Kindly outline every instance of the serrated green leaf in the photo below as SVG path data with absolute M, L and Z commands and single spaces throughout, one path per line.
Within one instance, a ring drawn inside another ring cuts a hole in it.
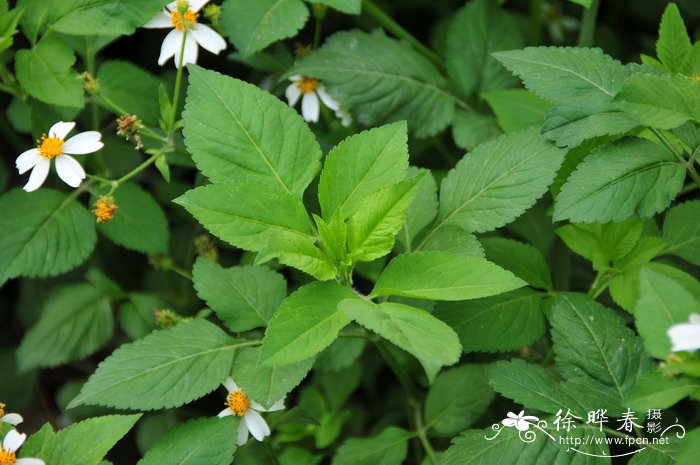
M 413 251 L 436 251 L 445 252 L 457 255 L 463 255 L 481 258 L 485 258 L 484 250 L 475 235 L 460 227 L 455 225 L 449 225 L 439 228 L 435 232 L 429 231 L 425 237 L 427 240 L 421 241 L 421 236 L 417 237 L 419 245 Z
M 338 306 L 339 310 L 359 324 L 376 333 L 417 358 L 425 370 L 429 381 L 433 381 L 437 372 L 444 366 L 448 366 L 458 362 L 461 352 L 461 348 L 457 334 L 450 327 L 427 312 L 423 310 L 401 304 L 387 302 L 377 305 L 368 300 L 355 298 L 342 300 Z
M 621 259 L 631 252 L 639 240 L 642 233 L 643 222 L 638 220 L 628 220 L 623 222 L 599 224 L 570 224 L 554 230 L 572 251 L 592 262 L 594 269 L 600 271 L 607 269 L 613 261 Z
M 667 213 L 664 221 L 663 232 L 663 237 L 669 243 L 665 252 L 678 256 L 696 265 L 700 265 L 700 225 L 696 220 L 700 215 L 700 201 L 694 200 L 676 206 Z
M 413 242 L 421 231 L 437 216 L 438 209 L 437 185 L 433 175 L 430 171 L 421 169 L 414 167 L 409 167 L 407 174 L 408 178 L 423 173 L 427 174 L 419 184 L 418 190 L 408 209 L 404 223 L 396 238 L 403 248 L 405 250 L 410 252 L 413 247 Z
M 482 365 L 463 365 L 444 371 L 438 375 L 430 388 L 425 403 L 425 415 L 424 428 L 427 430 L 431 428 L 442 436 L 451 437 L 474 423 L 486 410 L 493 399 L 494 394 L 489 385 L 487 376 Z
M 72 361 L 84 359 L 104 346 L 112 338 L 114 325 L 109 296 L 87 283 L 76 283 L 61 288 L 47 301 L 40 319 L 27 333 L 17 352 L 18 361 L 23 370 L 36 367 L 53 367 Z
M 481 144 L 495 138 L 501 134 L 501 132 L 495 119 L 489 115 L 485 115 L 475 111 L 466 109 L 459 109 L 455 111 L 452 129 L 453 138 L 457 146 L 468 151 L 471 151 Z
M 144 337 L 153 331 L 160 328 L 157 322 L 155 314 L 155 310 L 168 308 L 167 302 L 154 295 L 143 293 L 132 293 L 128 296 L 129 302 L 123 304 L 119 309 L 118 317 L 121 329 L 133 340 L 139 339 Z
M 329 280 L 335 278 L 339 272 L 335 266 L 329 259 L 322 250 L 306 238 L 301 237 L 297 235 L 285 234 L 278 235 L 269 235 L 266 246 L 261 250 L 255 260 L 255 264 L 262 264 L 275 257 L 282 264 L 296 268 L 312 276 L 321 281 Z
M 287 298 L 273 316 L 265 333 L 261 355 L 263 364 L 274 366 L 284 365 L 307 359 L 314 356 L 333 342 L 336 338 L 339 330 L 349 323 L 350 319 L 336 309 L 338 303 L 344 299 L 356 297 L 353 291 L 336 283 L 328 281 L 312 283 L 302 287 Z
M 672 377 L 665 374 L 658 368 L 654 368 L 646 373 L 626 396 L 624 400 L 624 406 L 632 409 L 636 411 L 646 411 L 650 409 L 666 409 L 672 406 L 695 390 L 700 389 L 700 382 L 687 378 Z
M 199 170 L 214 182 L 257 180 L 262 183 L 279 187 L 286 192 L 299 197 L 317 173 L 320 166 L 321 151 L 312 133 L 301 117 L 292 109 L 275 97 L 253 85 L 194 65 L 189 65 L 189 83 L 187 99 L 183 114 L 185 142 Z
M 553 292 L 553 285 L 548 265 L 545 258 L 539 250 L 531 245 L 508 239 L 500 238 L 486 238 L 481 241 L 486 254 L 486 258 L 496 264 L 510 271 L 533 287 Z
M 530 289 L 520 289 L 491 297 L 460 302 L 439 303 L 433 313 L 436 317 L 444 321 L 458 333 L 464 353 L 477 352 L 510 351 L 519 349 L 533 343 L 543 335 L 545 330 L 545 320 L 541 305 L 542 295 Z
M 301 0 L 259 0 L 252 3 L 246 0 L 226 0 L 222 6 L 221 24 L 234 45 L 245 58 L 263 49 L 272 43 L 295 35 L 304 25 L 309 15 L 308 9 Z
M 489 91 L 481 94 L 481 96 L 489 105 L 495 114 L 498 122 L 503 131 L 507 133 L 514 132 L 532 126 L 541 126 L 548 111 L 552 108 L 553 104 L 547 100 L 543 99 L 526 89 L 503 89 Z
M 569 178 L 555 201 L 554 216 L 555 221 L 568 219 L 577 223 L 604 223 L 612 221 L 621 221 L 631 218 L 648 218 L 665 209 L 682 189 L 685 172 L 685 167 L 677 161 L 661 146 L 644 139 L 630 138 L 608 144 L 593 151 Z
M 176 407 L 201 397 L 217 388 L 229 374 L 235 351 L 240 348 L 252 345 L 249 341 L 244 342 L 232 338 L 213 324 L 201 319 L 180 323 L 171 328 L 154 332 L 135 342 L 123 345 L 102 362 L 76 398 L 72 400 L 68 407 L 84 404 L 108 406 L 125 409 L 149 410 Z
M 0 248 L 3 252 L 0 256 L 0 285 L 8 279 L 18 276 L 39 277 L 53 276 L 71 269 L 83 262 L 93 250 L 96 240 L 94 218 L 72 197 L 57 191 L 45 188 L 35 192 L 28 193 L 15 189 L 0 196 L 0 229 L 3 233 L 0 237 Z
M 304 206 L 299 199 L 275 185 L 241 180 L 242 181 L 203 186 L 189 191 L 173 201 L 186 209 L 206 228 L 214 235 L 235 246 L 252 251 L 259 251 L 264 248 L 269 237 L 275 235 L 295 235 L 305 240 L 311 241 L 310 222 Z
M 157 12 L 164 6 L 163 0 L 78 0 L 69 2 L 58 2 L 59 7 L 52 11 L 49 21 L 52 29 L 62 33 L 76 35 L 127 35 L 133 33 L 136 28 L 141 26 L 154 17 Z
M 420 138 L 436 134 L 445 128 L 452 120 L 455 103 L 454 97 L 445 90 L 446 80 L 431 62 L 407 44 L 377 33 L 371 34 L 359 31 L 341 31 L 328 38 L 323 46 L 295 65 L 289 73 L 306 75 L 321 79 L 329 92 L 350 109 L 360 123 L 371 126 L 375 126 L 395 121 L 406 120 L 410 131 Z
M 227 417 L 225 418 L 198 418 L 182 424 L 163 435 L 144 456 L 137 465 L 231 465 L 236 447 L 236 441 L 238 426 L 242 419 L 235 417 Z
M 47 35 L 34 48 L 21 50 L 16 53 L 15 58 L 16 77 L 24 90 L 33 97 L 49 104 L 70 107 L 82 108 L 84 104 L 83 87 L 76 72 L 71 68 L 76 60 L 72 50 L 60 40 Z
M 365 198 L 370 194 L 390 184 L 398 182 L 404 179 L 408 163 L 407 130 L 404 121 L 365 131 L 347 138 L 341 142 L 329 152 L 320 176 L 318 196 L 324 220 L 329 221 L 337 211 L 343 220 L 359 208 Z
M 408 451 L 408 441 L 414 434 L 397 427 L 388 427 L 378 434 L 370 438 L 352 438 L 345 441 L 338 449 L 332 461 L 332 465 L 358 465 L 371 463 L 375 465 L 399 465 L 403 463 Z
M 685 73 L 689 72 L 689 58 L 692 46 L 684 23 L 677 5 L 673 3 L 669 3 L 664 11 L 659 28 L 659 36 L 656 46 L 656 51 L 659 58 L 669 72 Z
M 377 281 L 370 297 L 392 295 L 437 300 L 466 300 L 498 294 L 522 287 L 525 283 L 511 273 L 484 259 L 439 252 L 416 252 L 409 254 L 403 254 L 394 258 L 385 269 Z
M 349 14 L 358 15 L 361 13 L 362 5 L 362 0 L 306 0 L 310 3 L 314 3 L 325 4 L 338 11 Z
M 262 364 L 260 358 L 261 348 L 251 348 L 240 352 L 236 355 L 231 373 L 233 379 L 247 396 L 260 404 L 265 408 L 269 408 L 282 399 L 304 379 L 314 363 L 314 359 L 310 358 L 302 361 L 282 366 L 272 367 Z
M 99 84 L 99 91 L 94 100 L 108 111 L 121 115 L 125 114 L 134 115 L 150 124 L 157 123 L 160 113 L 157 97 L 160 81 L 155 76 L 139 67 L 125 61 L 114 60 L 101 63 L 96 76 Z
M 192 270 L 194 287 L 199 297 L 207 303 L 227 327 L 234 332 L 245 331 L 268 324 L 272 316 L 286 296 L 287 287 L 284 277 L 266 267 L 243 266 L 226 269 L 211 261 L 200 257 L 196 262 Z

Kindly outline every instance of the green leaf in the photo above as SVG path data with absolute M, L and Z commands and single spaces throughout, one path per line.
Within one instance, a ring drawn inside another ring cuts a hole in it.
M 354 291 L 330 281 L 313 283 L 302 287 L 287 298 L 273 316 L 265 333 L 261 355 L 263 363 L 270 366 L 280 366 L 304 360 L 314 356 L 333 342 L 336 338 L 339 331 L 350 322 L 349 318 L 336 309 L 339 302 L 345 299 L 355 297 Z
M 387 302 L 377 305 L 368 300 L 355 298 L 342 300 L 338 306 L 339 310 L 359 324 L 376 333 L 417 358 L 425 370 L 429 381 L 432 382 L 441 367 L 457 363 L 461 354 L 461 348 L 457 334 L 450 327 L 427 312 L 423 310 L 401 304 Z
M 148 410 L 177 407 L 199 398 L 217 388 L 229 374 L 235 351 L 239 348 L 251 345 L 251 342 L 242 342 L 230 337 L 213 324 L 200 318 L 189 322 L 180 323 L 171 328 L 154 332 L 142 339 L 123 345 L 102 362 L 75 399 L 71 401 L 68 408 L 83 404 L 107 406 L 124 409 Z
M 694 200 L 676 206 L 667 213 L 664 221 L 663 232 L 663 237 L 669 243 L 665 252 L 678 256 L 696 265 L 700 265 L 700 225 L 696 220 L 700 215 L 700 201 Z
M 349 251 L 349 258 L 354 261 L 364 261 L 368 262 L 388 254 L 394 246 L 395 237 L 404 224 L 408 208 L 417 193 L 421 183 L 427 175 L 423 173 L 416 176 L 384 188 L 366 197 L 354 214 L 350 216 L 348 223 L 348 230 L 347 243 Z
M 686 378 L 672 377 L 665 374 L 659 368 L 654 368 L 646 373 L 626 396 L 624 400 L 624 406 L 628 407 L 636 411 L 646 411 L 650 409 L 666 409 L 672 406 L 693 392 L 700 388 L 700 382 Z
M 445 252 L 458 255 L 463 255 L 481 258 L 485 257 L 483 249 L 475 235 L 456 225 L 446 225 L 434 231 L 430 231 L 424 241 L 420 242 L 414 251 L 436 251 Z
M 689 72 L 689 59 L 692 46 L 684 23 L 677 5 L 673 3 L 669 3 L 666 8 L 662 17 L 659 29 L 659 36 L 656 46 L 657 55 L 668 71 L 672 72 L 685 74 Z
M 619 260 L 630 253 L 638 242 L 642 233 L 643 222 L 638 220 L 628 220 L 623 222 L 599 224 L 570 224 L 554 230 L 572 251 L 592 262 L 594 269 L 598 271 L 604 270 L 610 267 L 611 262 Z
M 328 38 L 323 46 L 295 65 L 289 73 L 312 76 L 323 81 L 329 93 L 349 108 L 360 123 L 371 126 L 375 126 L 395 121 L 406 120 L 412 133 L 421 138 L 437 134 L 451 122 L 454 113 L 455 99 L 446 89 L 447 81 L 430 61 L 407 44 L 378 33 L 372 34 L 355 30 L 339 32 Z
M 513 132 L 533 126 L 541 126 L 548 112 L 553 107 L 552 103 L 547 100 L 543 99 L 526 89 L 505 89 L 489 91 L 481 94 L 481 96 L 489 105 L 493 111 L 501 128 L 507 133 Z
M 674 74 L 655 75 L 651 74 L 634 74 L 627 80 L 616 98 L 619 106 L 634 118 L 640 124 L 661 129 L 673 129 L 690 120 L 700 121 L 700 83 L 685 76 Z
M 370 295 L 371 298 L 387 295 L 391 295 L 438 300 L 466 300 L 498 294 L 522 287 L 525 283 L 511 273 L 488 261 L 483 259 L 440 252 L 416 252 L 409 254 L 403 254 L 395 257 L 383 271 Z
M 313 357 L 299 362 L 277 367 L 272 367 L 262 364 L 260 358 L 261 348 L 252 348 L 240 352 L 235 358 L 232 370 L 232 378 L 247 396 L 260 404 L 265 408 L 269 408 L 282 399 L 304 379 L 310 370 L 314 362 Z
M 168 306 L 167 302 L 151 294 L 139 293 L 132 293 L 128 296 L 129 302 L 123 304 L 119 309 L 118 317 L 121 329 L 133 340 L 139 339 L 144 337 L 153 331 L 159 328 L 155 315 L 155 310 L 167 308 Z
M 82 263 L 92 253 L 96 240 L 94 218 L 73 197 L 54 190 L 45 188 L 35 192 L 28 193 L 15 189 L 0 196 L 0 232 L 0 251 L 0 285 L 8 279 L 16 276 L 43 277 L 53 276 L 67 271 Z
M 518 81 L 492 56 L 493 52 L 522 48 L 523 39 L 513 18 L 499 7 L 498 3 L 488 0 L 475 0 L 462 8 L 451 21 L 447 34 L 446 66 L 449 75 L 463 96 L 468 97 L 473 93 L 514 87 Z
M 488 379 L 483 365 L 463 365 L 443 372 L 438 375 L 430 388 L 425 404 L 425 421 L 424 428 L 427 430 L 431 428 L 442 436 L 451 437 L 471 425 L 483 415 L 493 399 L 494 394 L 488 383 Z
M 485 250 L 486 258 L 492 262 L 510 271 L 533 287 L 546 290 L 553 292 L 553 286 L 549 268 L 545 259 L 540 250 L 531 245 L 508 239 L 498 238 L 485 238 L 481 242 Z
M 573 222 L 582 223 L 620 221 L 630 218 L 648 218 L 665 209 L 682 189 L 685 172 L 685 167 L 674 159 L 663 147 L 644 139 L 630 138 L 606 145 L 593 151 L 569 178 L 555 201 L 554 216 L 555 221 L 568 219 Z
M 456 109 L 453 123 L 452 132 L 453 138 L 457 146 L 468 151 L 471 151 L 481 144 L 495 138 L 502 134 L 494 117 L 487 115 L 468 109 Z
M 94 99 L 105 109 L 120 116 L 124 114 L 136 115 L 145 122 L 152 124 L 157 123 L 160 115 L 160 111 L 157 98 L 160 81 L 150 73 L 126 61 L 115 60 L 103 62 L 100 66 L 96 77 L 99 83 L 99 92 Z
M 200 257 L 196 262 L 192 270 L 194 287 L 198 295 L 217 315 L 230 330 L 236 332 L 245 331 L 268 324 L 272 316 L 286 296 L 287 286 L 284 277 L 266 267 L 246 266 L 233 267 L 226 269 L 211 261 Z
M 329 222 L 337 211 L 343 220 L 347 218 L 359 208 L 368 195 L 390 184 L 404 180 L 408 163 L 407 130 L 404 121 L 365 131 L 347 138 L 341 142 L 329 152 L 320 176 L 318 197 L 324 219 Z
M 431 223 L 438 213 L 438 208 L 437 185 L 434 177 L 430 171 L 421 169 L 414 167 L 409 167 L 407 176 L 411 177 L 423 173 L 427 173 L 419 185 L 418 190 L 407 211 L 403 226 L 396 238 L 398 242 L 402 245 L 404 250 L 411 251 L 413 242 L 417 236 L 425 227 Z
M 163 6 L 164 1 L 158 0 L 78 0 L 69 2 L 57 2 L 59 6 L 52 14 L 49 21 L 52 29 L 62 33 L 76 35 L 130 35 L 139 27 L 154 17 Z
M 531 206 L 546 192 L 564 158 L 564 151 L 545 141 L 539 134 L 539 129 L 535 128 L 505 135 L 483 144 L 463 158 L 442 182 L 440 193 L 440 211 L 431 233 L 447 225 L 457 225 L 471 232 L 483 232 L 492 230 L 511 222 Z
M 194 65 L 189 65 L 189 84 L 183 117 L 185 142 L 199 170 L 214 182 L 255 180 L 279 188 L 297 197 L 301 196 L 307 186 L 316 175 L 320 166 L 321 151 L 312 133 L 301 117 L 292 109 L 275 97 L 253 85 Z
M 131 429 L 142 415 L 111 415 L 92 418 L 73 424 L 55 433 L 48 423 L 37 433 L 30 437 L 22 448 L 20 454 L 20 458 L 32 457 L 41 459 L 48 464 L 97 465 L 111 448 Z
M 15 62 L 16 76 L 22 88 L 31 96 L 43 102 L 55 105 L 80 108 L 84 106 L 83 88 L 77 73 L 71 68 L 76 60 L 72 50 L 59 39 L 47 35 L 32 49 L 19 50 L 15 56 Z
M 238 426 L 242 419 L 235 417 L 227 417 L 225 418 L 198 418 L 182 424 L 164 434 L 148 451 L 137 465 L 231 465 L 236 447 L 236 441 Z
M 408 450 L 408 440 L 413 437 L 412 433 L 397 427 L 388 427 L 372 438 L 352 438 L 345 441 L 338 449 L 332 461 L 332 465 L 358 465 L 371 463 L 374 465 L 399 465 L 403 463 L 406 457 Z
M 269 235 L 267 244 L 259 253 L 255 261 L 256 265 L 264 263 L 271 259 L 276 257 L 278 261 L 282 264 L 293 267 L 305 272 L 321 281 L 332 279 L 336 277 L 338 272 L 335 266 L 328 258 L 320 248 L 316 246 L 308 239 L 297 235 L 283 234 L 285 235 Z
M 117 209 L 112 219 L 108 222 L 98 223 L 97 230 L 114 242 L 126 248 L 149 254 L 160 253 L 166 253 L 168 249 L 169 234 L 167 219 L 161 207 L 150 194 L 135 184 L 125 182 L 113 195 Z
M 300 200 L 280 187 L 270 184 L 241 180 L 242 181 L 203 186 L 189 191 L 173 201 L 186 209 L 206 228 L 214 235 L 235 246 L 252 251 L 259 251 L 265 247 L 269 238 L 275 235 L 290 235 L 311 241 L 310 224 L 306 209 Z
M 327 5 L 336 10 L 347 14 L 358 15 L 361 13 L 362 5 L 362 0 L 306 0 L 310 3 L 316 3 L 323 4 Z
M 245 58 L 265 48 L 272 43 L 295 35 L 304 25 L 309 15 L 308 9 L 301 0 L 259 0 L 252 3 L 245 0 L 226 0 L 222 6 L 221 24 L 234 45 Z
M 635 313 L 636 324 L 648 352 L 654 357 L 665 360 L 671 352 L 671 342 L 666 331 L 674 324 L 686 322 L 691 313 L 696 313 L 700 307 L 700 302 L 687 290 L 680 284 L 672 279 L 648 269 L 643 269 L 640 273 L 640 297 L 636 304 Z
M 517 350 L 533 343 L 543 335 L 545 330 L 545 321 L 541 306 L 542 295 L 530 289 L 520 289 L 495 296 L 467 301 L 443 303 L 438 304 L 433 315 L 444 321 L 458 333 L 464 352 L 503 352 Z
M 109 341 L 113 334 L 113 319 L 109 296 L 87 283 L 78 283 L 59 288 L 46 303 L 41 318 L 27 333 L 16 354 L 23 370 L 36 367 L 53 367 L 69 362 L 83 359 L 99 350 Z

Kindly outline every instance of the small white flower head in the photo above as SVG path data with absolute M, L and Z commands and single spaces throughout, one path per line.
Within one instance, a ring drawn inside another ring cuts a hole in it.
M 45 465 L 45 461 L 35 458 L 16 458 L 17 449 L 18 450 L 27 438 L 26 434 L 21 434 L 14 429 L 11 429 L 6 435 L 0 447 L 0 464 L 5 465 Z
M 271 412 L 284 409 L 284 399 L 281 399 L 268 409 L 263 408 L 263 407 L 250 399 L 240 390 L 232 378 L 229 377 L 222 385 L 229 391 L 226 400 L 227 408 L 222 411 L 218 414 L 218 418 L 234 415 L 242 417 L 239 427 L 237 445 L 244 445 L 248 439 L 249 431 L 258 441 L 262 441 L 271 434 L 269 427 L 259 412 Z
M 189 63 L 196 63 L 198 54 L 198 45 L 214 54 L 218 54 L 226 48 L 226 42 L 218 33 L 208 26 L 198 23 L 199 12 L 210 0 L 180 0 L 170 3 L 150 21 L 143 26 L 147 28 L 172 28 L 163 41 L 158 62 L 161 66 L 174 56 L 175 65 L 179 68 L 183 38 L 186 32 L 184 51 L 182 58 L 182 65 Z
M 337 110 L 335 112 L 335 116 L 341 120 L 341 124 L 343 127 L 347 127 L 351 125 L 353 120 L 351 114 L 346 110 L 341 107 Z
M 691 351 L 700 349 L 700 314 L 692 313 L 689 318 L 689 323 L 683 323 L 672 325 L 667 332 L 672 344 L 672 352 L 687 351 Z
M 319 80 L 307 76 L 293 75 L 289 79 L 292 83 L 286 88 L 285 95 L 290 107 L 294 107 L 301 97 L 302 103 L 302 115 L 305 121 L 310 122 L 318 122 L 320 113 L 320 106 L 319 99 L 330 109 L 336 112 L 340 111 L 340 104 L 328 94 L 326 90 Z
M 534 416 L 528 416 L 524 415 L 524 409 L 517 414 L 517 415 L 511 412 L 506 413 L 508 418 L 502 420 L 502 424 L 507 427 L 511 427 L 515 426 L 519 431 L 527 431 L 531 423 L 539 421 L 539 418 Z
M 44 134 L 37 142 L 37 147 L 24 152 L 16 160 L 16 166 L 20 175 L 32 170 L 29 180 L 23 189 L 28 192 L 36 191 L 43 184 L 47 177 L 51 166 L 51 160 L 55 159 L 56 170 L 58 175 L 65 183 L 74 188 L 78 187 L 86 176 L 85 172 L 80 163 L 70 156 L 88 154 L 100 150 L 103 146 L 100 133 L 96 131 L 89 131 L 80 133 L 64 141 L 65 137 L 75 126 L 75 122 L 58 122 L 49 129 L 48 136 Z
M 24 421 L 20 414 L 14 413 L 5 413 L 6 404 L 0 402 L 0 422 L 7 423 L 16 426 Z

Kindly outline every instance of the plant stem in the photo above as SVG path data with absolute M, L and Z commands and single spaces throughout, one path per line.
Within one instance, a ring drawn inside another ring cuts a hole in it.
M 271 441 L 267 437 L 263 442 L 265 448 L 267 452 L 270 459 L 272 465 L 280 465 L 276 453 L 272 447 Z
M 393 372 L 406 392 L 409 401 L 415 402 L 418 398 L 417 393 L 412 383 L 401 367 L 397 360 L 389 350 L 384 341 L 380 339 L 375 339 L 375 345 L 387 364 Z
M 172 102 L 172 106 L 171 117 L 168 126 L 168 138 L 171 138 L 174 131 L 175 121 L 177 116 L 178 110 L 181 86 L 183 67 L 184 53 L 187 36 L 187 30 L 185 30 L 183 34 L 183 38 L 180 53 L 175 85 Z
M 651 130 L 673 156 L 681 163 L 685 166 L 692 179 L 699 188 L 700 186 L 700 176 L 696 170 L 692 161 L 687 161 L 680 152 L 679 153 L 662 132 L 655 128 L 650 128 Z
M 542 40 L 542 0 L 530 0 L 530 10 L 531 32 L 531 39 L 532 45 L 539 45 Z
M 163 155 L 163 152 L 160 151 L 154 154 L 131 171 L 120 178 L 114 181 L 112 181 L 113 185 L 112 191 L 110 194 L 120 185 L 128 180 L 132 178 L 156 161 L 156 159 Z
M 435 452 L 427 436 L 426 431 L 423 424 L 422 417 L 422 407 L 420 403 L 416 403 L 414 409 L 414 419 L 416 427 L 416 432 L 421 443 L 430 461 L 434 465 L 438 465 L 439 461 Z
M 318 49 L 320 45 L 322 21 L 323 17 L 317 14 L 315 16 L 314 39 L 313 37 L 313 48 L 314 50 Z
M 600 4 L 600 0 L 593 0 L 593 1 L 590 7 L 584 10 L 581 23 L 581 27 L 578 40 L 578 47 L 590 47 L 593 45 L 596 25 L 597 16 Z
M 370 0 L 364 0 L 362 6 L 362 10 L 375 20 L 381 26 L 398 38 L 407 42 L 437 66 L 440 70 L 444 71 L 445 66 L 441 58 L 435 53 L 424 45 L 377 6 Z
M 595 299 L 607 289 L 609 282 L 609 277 L 608 273 L 604 271 L 605 272 L 598 272 L 589 290 L 588 295 L 594 299 Z
M 186 270 L 182 268 L 175 265 L 173 265 L 170 269 L 170 270 L 184 278 L 190 281 L 194 280 L 193 279 L 192 275 Z

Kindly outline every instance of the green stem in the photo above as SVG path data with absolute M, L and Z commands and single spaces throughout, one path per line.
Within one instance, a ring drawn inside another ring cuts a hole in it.
M 530 10 L 531 32 L 531 39 L 532 45 L 539 45 L 542 41 L 542 0 L 530 0 Z
M 685 159 L 681 153 L 679 153 L 662 132 L 655 128 L 650 128 L 651 130 L 673 156 L 681 163 L 685 166 L 690 176 L 695 183 L 700 188 L 700 176 L 696 170 L 693 163 Z
M 588 295 L 594 299 L 595 299 L 607 289 L 609 282 L 609 277 L 608 273 L 604 271 L 605 272 L 598 272 L 589 290 Z
M 435 452 L 427 436 L 426 430 L 424 427 L 422 417 L 422 407 L 420 403 L 416 403 L 414 409 L 414 419 L 416 427 L 416 433 L 427 455 L 430 462 L 434 465 L 438 465 L 439 461 Z
M 154 154 L 131 171 L 115 181 L 111 181 L 113 185 L 110 195 L 122 184 L 135 176 L 156 161 L 156 159 L 163 155 L 162 150 Z
M 168 138 L 172 138 L 176 119 L 178 111 L 181 87 L 183 68 L 184 53 L 187 36 L 187 30 L 185 30 L 183 34 L 183 38 L 181 47 L 174 91 L 173 95 L 171 116 L 168 127 Z
M 184 278 L 190 281 L 194 280 L 191 274 L 191 273 L 184 269 L 175 265 L 173 265 L 170 269 L 170 270 Z
M 595 33 L 597 16 L 600 4 L 600 0 L 593 0 L 593 1 L 590 7 L 584 10 L 581 23 L 581 27 L 578 40 L 578 47 L 589 47 L 593 46 Z
M 700 145 L 698 145 L 690 156 L 688 160 L 688 163 L 692 165 L 698 155 L 699 153 L 700 155 Z
M 441 58 L 435 53 L 424 45 L 377 6 L 370 0 L 364 0 L 362 10 L 375 20 L 378 24 L 397 37 L 407 42 L 418 51 L 436 65 L 439 69 L 444 71 L 445 66 Z
M 276 453 L 272 447 L 271 441 L 267 437 L 263 442 L 264 446 L 269 457 L 272 465 L 280 465 Z
M 320 45 L 321 35 L 322 18 L 317 15 L 315 18 L 314 36 L 313 43 L 313 50 L 318 49 Z
M 686 194 L 695 190 L 699 188 L 700 186 L 699 186 L 694 183 L 690 183 L 690 184 L 685 185 L 682 189 L 680 193 L 682 196 L 682 194 Z
M 21 97 L 21 95 L 17 93 L 17 91 L 12 87 L 4 84 L 0 84 L 0 91 L 4 92 L 17 97 Z
M 375 345 L 387 364 L 393 372 L 406 392 L 409 401 L 415 402 L 418 398 L 418 395 L 412 383 L 396 359 L 390 351 L 383 340 L 379 339 L 374 340 Z

